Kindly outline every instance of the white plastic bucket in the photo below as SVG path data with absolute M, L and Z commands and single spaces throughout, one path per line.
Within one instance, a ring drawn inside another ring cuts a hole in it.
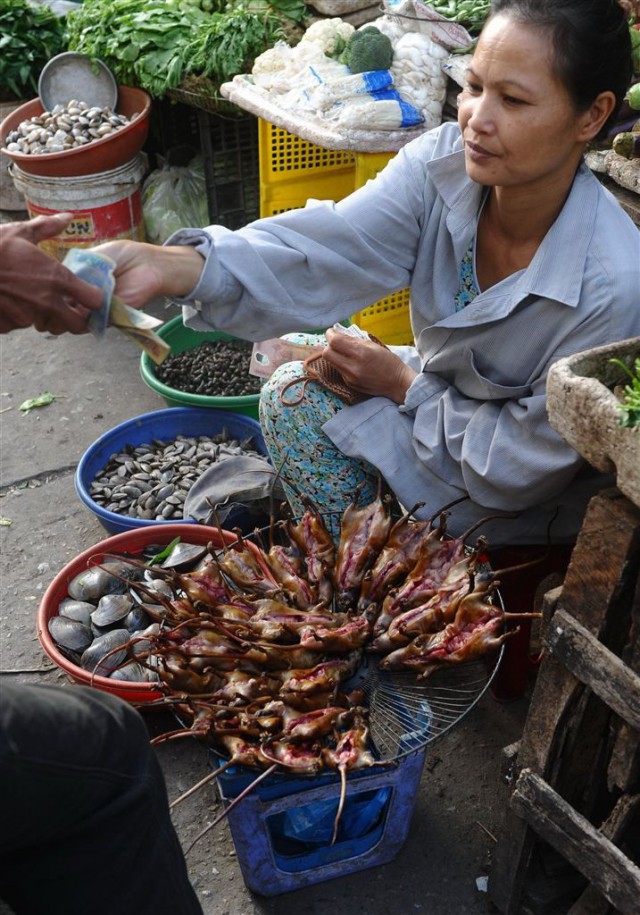
M 71 212 L 75 216 L 64 232 L 55 238 L 41 242 L 39 246 L 61 261 L 70 247 L 91 247 L 104 241 L 125 238 L 143 241 L 145 236 L 140 187 L 146 170 L 146 156 L 140 154 L 124 165 L 109 171 L 84 176 L 53 178 L 26 173 L 13 164 L 11 170 L 16 189 L 24 195 L 26 207 L 30 216 L 49 215 L 61 212 Z

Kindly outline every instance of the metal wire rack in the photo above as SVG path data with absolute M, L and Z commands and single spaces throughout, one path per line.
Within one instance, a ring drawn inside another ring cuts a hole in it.
M 429 681 L 417 682 L 415 674 L 400 672 L 393 673 L 380 670 L 375 662 L 369 662 L 362 671 L 363 678 L 362 687 L 370 713 L 371 740 L 381 759 L 396 760 L 419 750 L 441 738 L 462 720 L 478 702 L 487 690 L 498 668 L 504 647 L 502 647 L 490 663 L 473 662 L 437 671 Z
M 419 751 L 443 737 L 471 711 L 488 689 L 498 669 L 504 650 L 504 644 L 499 650 L 478 661 L 462 663 L 439 669 L 427 680 L 419 681 L 414 672 L 389 672 L 381 670 L 378 665 L 380 656 L 364 653 L 357 673 L 343 685 L 344 691 L 361 690 L 364 696 L 364 704 L 369 710 L 370 737 L 375 755 L 382 761 L 393 762 Z M 340 535 L 341 515 L 336 512 L 322 515 L 336 542 Z M 505 609 L 499 592 L 495 592 L 492 599 L 500 608 Z M 484 562 L 478 571 L 486 571 L 490 567 Z

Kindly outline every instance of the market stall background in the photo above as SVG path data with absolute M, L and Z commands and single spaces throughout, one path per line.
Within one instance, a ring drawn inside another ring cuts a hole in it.
M 429 6 L 420 0 L 387 0 L 376 5 L 359 0 L 177 0 L 115 0 L 86 0 L 82 3 L 53 0 L 32 5 L 22 0 L 1 0 L 0 5 L 3 57 L 0 66 L 0 114 L 6 116 L 15 105 L 35 97 L 39 75 L 48 58 L 69 50 L 103 60 L 119 83 L 144 89 L 152 100 L 146 176 L 157 196 L 144 208 L 149 239 L 160 243 L 176 225 L 217 222 L 233 229 L 260 216 L 303 205 L 309 196 L 342 197 L 378 171 L 399 148 L 423 130 L 456 117 L 456 97 L 464 77 L 464 66 L 490 5 L 488 0 L 438 0 Z M 350 33 L 373 27 L 382 31 L 394 49 L 385 90 L 363 95 L 342 62 Z M 637 169 L 613 149 L 613 133 L 630 130 L 634 113 L 625 107 L 613 132 L 594 152 L 588 163 L 615 186 L 637 191 Z M 6 209 L 25 206 L 8 174 L 4 155 L 1 168 L 3 201 Z M 396 93 L 405 108 L 413 108 L 422 121 L 404 127 L 394 125 L 397 108 L 388 93 Z M 273 150 L 286 141 L 288 158 L 283 175 L 270 168 Z M 630 32 L 636 43 L 636 69 L 640 72 L 639 30 L 631 19 Z M 304 157 L 318 158 L 311 170 Z M 346 166 L 353 167 L 353 180 L 347 177 Z M 343 157 L 322 155 L 331 150 Z

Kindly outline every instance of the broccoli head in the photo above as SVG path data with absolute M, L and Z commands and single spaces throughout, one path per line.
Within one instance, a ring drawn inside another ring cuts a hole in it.
M 390 67 L 393 59 L 393 49 L 390 39 L 374 26 L 368 26 L 353 33 L 348 40 L 340 60 L 349 67 L 352 73 L 359 73 L 374 70 L 385 70 Z

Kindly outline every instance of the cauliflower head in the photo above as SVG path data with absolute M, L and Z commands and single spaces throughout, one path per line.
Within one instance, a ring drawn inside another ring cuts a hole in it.
M 354 26 L 338 17 L 314 21 L 305 32 L 300 42 L 315 42 L 321 45 L 325 55 L 337 59 L 343 52 L 350 37 L 355 31 Z

